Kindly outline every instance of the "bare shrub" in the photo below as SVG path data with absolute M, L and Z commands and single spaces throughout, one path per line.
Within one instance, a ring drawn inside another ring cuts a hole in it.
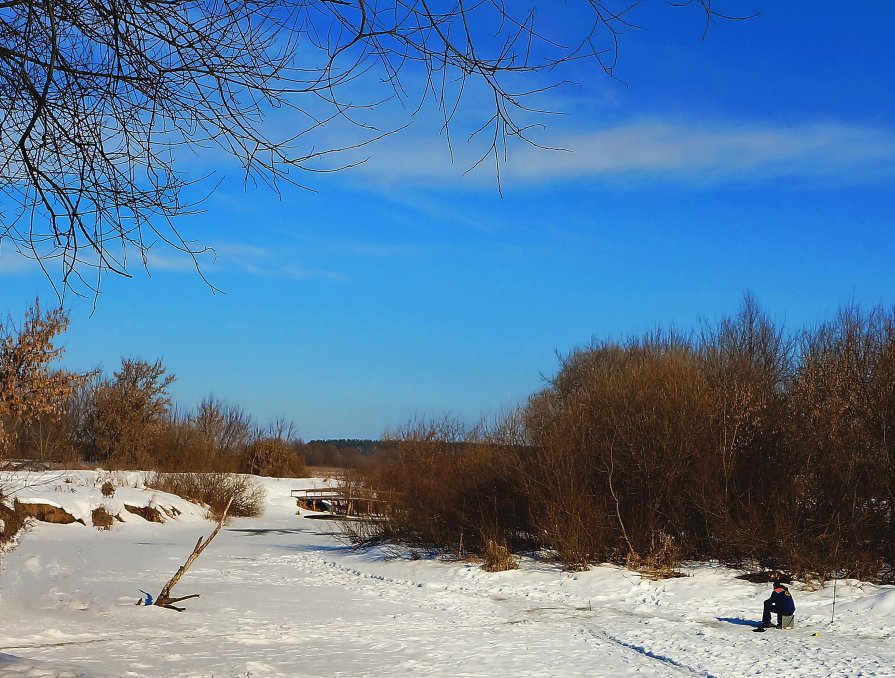
M 629 555 L 649 552 L 651 535 L 662 531 L 682 536 L 704 528 L 693 524 L 694 500 L 702 492 L 699 473 L 701 458 L 710 444 L 708 383 L 698 356 L 689 339 L 670 333 L 659 333 L 621 345 L 609 342 L 595 344 L 564 359 L 558 375 L 551 382 L 550 387 L 530 400 L 526 418 L 527 431 L 533 446 L 534 469 L 527 477 L 536 528 L 569 569 L 581 569 L 591 562 L 608 561 L 624 563 Z
M 103 496 L 108 498 L 114 496 L 116 489 L 114 484 L 109 480 L 105 480 L 101 487 L 101 492 Z
M 792 462 L 792 450 L 784 436 L 789 413 L 787 409 L 787 387 L 795 368 L 794 352 L 795 341 L 769 319 L 750 295 L 746 295 L 735 317 L 722 319 L 716 328 L 703 327 L 700 348 L 710 386 L 710 413 L 714 442 L 702 455 L 703 486 L 698 508 L 708 527 L 708 542 L 700 545 L 699 554 L 735 561 L 759 556 L 755 546 L 780 530 L 784 534 L 794 526 L 779 524 L 786 519 L 775 505 L 782 494 L 792 496 L 798 465 Z M 784 545 L 779 538 L 774 540 L 778 551 Z M 769 552 L 763 551 L 760 557 L 767 558 Z
M 192 426 L 190 421 L 171 416 L 163 420 L 148 452 L 150 467 L 154 470 L 168 472 L 207 472 L 228 470 L 221 467 L 221 458 L 217 456 L 212 446 L 206 438 Z
M 144 480 L 145 486 L 180 496 L 185 499 L 207 506 L 212 516 L 216 519 L 220 518 L 232 497 L 233 501 L 229 511 L 230 516 L 243 517 L 256 517 L 262 514 L 265 495 L 264 488 L 247 476 L 224 473 L 156 473 L 147 474 Z
M 115 521 L 115 517 L 103 506 L 97 506 L 91 513 L 92 524 L 99 529 L 104 530 L 110 530 Z
M 263 438 L 253 443 L 242 455 L 242 471 L 249 474 L 270 477 L 307 477 L 307 471 L 303 458 L 297 454 L 291 445 L 281 438 Z
M 362 517 L 358 519 L 344 520 L 340 522 L 340 534 L 347 543 L 358 548 L 364 548 L 381 545 L 387 545 L 393 541 L 398 542 L 395 538 L 387 521 L 381 520 L 377 517 Z
M 807 566 L 831 572 L 842 570 L 855 577 L 875 579 L 888 572 L 888 579 L 895 578 L 895 546 L 891 537 L 895 528 L 895 438 L 891 433 L 895 422 L 895 310 L 877 308 L 865 313 L 855 305 L 842 309 L 836 317 L 804 336 L 800 349 L 801 359 L 789 391 L 791 411 L 789 441 L 799 475 L 793 486 L 799 516 L 798 539 L 789 538 L 790 548 Z
M 511 446 L 493 443 L 479 427 L 469 428 L 452 418 L 434 422 L 414 421 L 392 437 L 393 452 L 375 457 L 351 476 L 378 495 L 382 505 L 381 514 L 374 517 L 366 527 L 355 529 L 359 542 L 394 540 L 414 547 L 438 550 L 459 557 L 484 554 L 487 539 L 514 548 L 532 542 L 528 506 L 522 495 L 522 483 L 512 479 L 519 469 L 517 450 Z
M 680 564 L 680 551 L 672 536 L 661 531 L 658 535 L 654 535 L 649 553 L 644 556 L 633 553 L 629 554 L 629 558 L 627 564 L 628 568 L 639 572 L 644 576 L 651 579 L 666 579 L 684 576 L 677 569 Z
M 611 526 L 606 516 L 612 515 L 606 494 L 593 491 L 594 481 L 591 470 L 581 457 L 580 451 L 565 442 L 567 433 L 562 425 L 554 427 L 555 423 L 550 425 L 551 431 L 540 431 L 539 444 L 525 457 L 522 475 L 525 495 L 534 529 L 542 545 L 553 550 L 568 571 L 586 570 L 591 562 L 599 561 L 607 549 Z M 543 399 L 532 400 L 532 408 L 550 407 Z
M 853 305 L 813 330 L 787 336 L 747 294 L 737 314 L 692 336 L 662 331 L 620 342 L 598 341 L 563 358 L 556 376 L 528 401 L 521 415 L 486 433 L 451 420 L 413 423 L 394 436 L 390 451 L 360 466 L 361 481 L 384 498 L 384 515 L 354 531 L 358 542 L 381 540 L 489 559 L 530 546 L 552 549 L 568 570 L 584 569 L 594 562 L 611 561 L 655 577 L 674 576 L 682 559 L 716 559 L 821 579 L 842 570 L 854 577 L 884 582 L 895 578 L 895 463 L 895 309 L 864 312 Z
M 69 468 L 81 461 L 79 451 L 76 446 L 76 438 L 70 426 L 70 419 L 68 415 L 68 401 L 65 401 L 61 415 L 44 413 L 19 427 L 14 453 L 17 458 L 25 458 L 58 464 Z
M 242 410 L 239 406 L 226 404 L 221 400 L 208 396 L 201 402 L 191 420 L 192 426 L 211 446 L 215 454 L 219 455 L 234 454 L 241 454 L 249 447 L 256 437 L 253 431 L 254 427 L 251 417 Z

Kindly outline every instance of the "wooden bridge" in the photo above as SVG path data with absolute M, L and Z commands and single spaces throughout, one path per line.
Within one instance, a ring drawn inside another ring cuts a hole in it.
M 384 501 L 375 490 L 361 487 L 340 486 L 303 489 L 296 489 L 291 491 L 291 496 L 296 498 L 297 506 L 306 510 L 330 513 L 336 515 L 350 517 L 380 515 Z

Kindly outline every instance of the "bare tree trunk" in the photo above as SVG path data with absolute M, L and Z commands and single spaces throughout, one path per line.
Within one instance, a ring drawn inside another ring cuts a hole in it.
M 636 559 L 638 555 L 633 547 L 629 537 L 622 517 L 620 500 L 614 488 L 613 482 L 614 466 L 614 448 L 610 442 L 609 449 L 609 461 L 607 477 L 609 489 L 615 503 L 616 510 L 616 514 L 621 531 L 629 550 L 628 553 L 628 560 Z
M 230 507 L 234 499 L 235 494 L 228 502 L 216 527 L 205 541 L 200 537 L 191 553 L 185 562 L 163 588 L 153 604 L 180 612 L 186 608 L 175 606 L 173 603 L 192 598 L 197 598 L 201 594 L 195 594 L 179 597 L 171 597 L 171 593 L 174 587 L 199 556 L 217 535 L 226 519 Z

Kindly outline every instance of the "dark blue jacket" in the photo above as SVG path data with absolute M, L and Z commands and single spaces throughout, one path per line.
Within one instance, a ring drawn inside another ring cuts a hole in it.
M 795 608 L 794 600 L 786 587 L 782 585 L 775 587 L 770 597 L 766 602 L 772 605 L 775 612 L 785 615 L 790 615 L 794 614 Z

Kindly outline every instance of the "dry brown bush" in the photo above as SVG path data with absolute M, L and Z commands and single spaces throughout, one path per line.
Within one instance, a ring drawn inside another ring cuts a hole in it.
M 681 560 L 679 549 L 675 542 L 674 538 L 666 533 L 661 533 L 654 537 L 650 552 L 644 556 L 634 553 L 629 553 L 626 565 L 630 570 L 635 570 L 645 577 L 652 579 L 665 579 L 685 576 L 677 570 Z
M 785 536 L 792 528 L 777 507 L 780 496 L 792 496 L 796 465 L 791 462 L 791 450 L 784 435 L 789 413 L 787 409 L 787 387 L 795 368 L 795 340 L 769 319 L 748 294 L 735 317 L 722 319 L 715 329 L 703 328 L 699 349 L 708 375 L 710 390 L 710 416 L 715 444 L 704 453 L 702 466 L 704 490 L 697 509 L 708 529 L 695 554 L 734 562 L 757 557 L 766 559 L 770 552 L 757 547 L 766 541 L 778 555 L 785 546 Z
M 689 341 L 671 333 L 658 334 L 623 345 L 602 342 L 568 356 L 549 388 L 531 400 L 527 413 L 527 430 L 534 448 L 535 465 L 528 479 L 535 524 L 568 569 L 581 569 L 591 562 L 610 561 L 624 563 L 629 554 L 649 552 L 653 533 L 687 534 L 695 500 L 703 491 L 693 472 L 710 442 L 708 384 L 698 356 Z
M 393 452 L 376 456 L 353 474 L 363 485 L 376 491 L 383 502 L 382 515 L 376 516 L 367 527 L 356 529 L 360 543 L 392 540 L 415 547 L 438 550 L 459 557 L 484 554 L 488 539 L 515 549 L 532 541 L 527 504 L 521 494 L 523 484 L 512 478 L 519 470 L 518 449 L 491 441 L 478 429 L 467 429 L 455 420 L 446 419 L 435 422 L 412 421 L 390 441 Z
M 512 551 L 533 546 L 551 548 L 568 569 L 582 569 L 602 560 L 626 564 L 651 576 L 671 576 L 682 559 L 713 559 L 774 569 L 821 579 L 834 572 L 881 581 L 895 581 L 895 434 L 895 310 L 846 308 L 836 318 L 800 335 L 786 335 L 747 294 L 739 313 L 691 336 L 661 331 L 623 342 L 597 342 L 564 358 L 554 379 L 524 407 L 523 428 L 498 440 L 450 421 L 412 424 L 395 437 L 393 451 L 361 467 L 363 481 L 387 497 L 384 519 L 358 531 L 359 541 L 388 540 L 455 553 L 484 555 L 490 539 Z
M 99 529 L 104 530 L 110 530 L 115 521 L 115 517 L 103 506 L 97 506 L 91 513 L 92 524 Z
M 799 522 L 796 526 L 800 538 L 792 540 L 793 557 L 800 557 L 804 567 L 825 572 L 845 571 L 850 576 L 872 580 L 887 572 L 889 579 L 895 579 L 895 510 L 895 436 L 891 435 L 895 424 L 895 309 L 876 308 L 866 313 L 855 305 L 843 308 L 837 316 L 803 337 L 798 370 L 789 389 L 789 401 L 792 414 L 788 434 L 793 463 L 800 472 L 793 486 Z
M 114 496 L 116 489 L 115 485 L 109 480 L 105 480 L 101 486 L 101 492 L 104 497 L 110 497 Z
M 228 514 L 237 517 L 256 517 L 262 514 L 265 493 L 264 488 L 247 476 L 225 473 L 160 473 L 156 472 L 145 475 L 144 486 L 180 496 L 187 500 L 207 506 L 212 517 L 216 519 L 220 518 L 232 496 L 233 501 Z
M 93 407 L 87 424 L 94 447 L 94 458 L 113 468 L 151 468 L 151 450 L 154 443 L 165 427 L 171 403 L 167 388 L 175 381 L 175 375 L 165 375 L 165 368 L 160 360 L 150 363 L 139 359 L 127 358 L 121 360 L 121 368 L 115 372 L 112 380 L 97 386 L 94 395 Z
M 172 417 L 166 420 L 161 424 L 149 450 L 150 463 L 149 469 L 166 472 L 205 472 L 226 470 L 220 467 L 220 458 L 216 455 L 212 446 L 199 432 L 194 429 L 189 421 L 178 420 Z
M 254 442 L 257 437 L 251 417 L 242 410 L 239 406 L 227 404 L 209 395 L 199 405 L 196 412 L 190 419 L 191 427 L 200 434 L 205 441 L 209 444 L 216 455 L 241 454 Z
M 242 455 L 242 471 L 248 474 L 269 477 L 307 477 L 307 470 L 303 458 L 295 452 L 292 446 L 283 439 L 277 438 L 263 438 L 250 445 Z

